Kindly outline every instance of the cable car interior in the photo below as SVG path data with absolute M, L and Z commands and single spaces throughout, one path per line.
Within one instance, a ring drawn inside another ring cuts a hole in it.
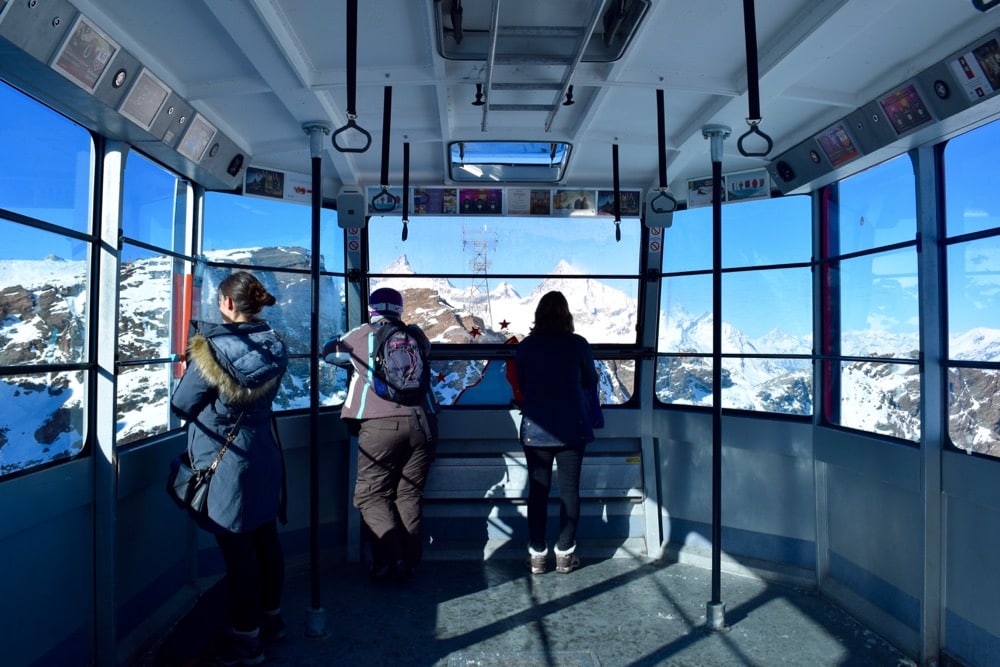
M 0 621 L 6 665 L 162 665 L 164 644 L 203 610 L 224 572 L 217 544 L 169 500 L 164 488 L 170 461 L 186 447 L 186 425 L 170 413 L 170 396 L 183 372 L 190 320 L 218 321 L 216 288 L 233 269 L 252 270 L 279 301 L 263 314 L 286 341 L 291 361 L 273 408 L 285 462 L 289 517 L 279 530 L 288 568 L 290 648 L 273 650 L 278 664 L 843 664 L 994 665 L 1000 663 L 1000 468 L 1000 422 L 994 398 L 1000 374 L 1000 193 L 995 156 L 1000 154 L 1000 15 L 996 0 L 706 0 L 684 3 L 661 0 L 184 0 L 0 0 L 0 398 L 5 419 L 0 437 Z M 428 333 L 440 432 L 424 498 L 424 564 L 408 596 L 368 586 L 360 517 L 351 502 L 358 444 L 340 418 L 349 376 L 320 358 L 322 343 L 367 321 L 369 293 L 385 285 L 404 295 L 404 317 Z M 525 570 L 527 481 L 511 362 L 517 342 L 530 333 L 537 299 L 550 289 L 562 291 L 594 352 L 606 425 L 587 447 L 581 476 L 580 571 L 534 578 Z M 812 651 L 790 621 L 760 623 L 735 598 L 752 582 L 771 601 L 791 590 L 859 625 L 836 649 Z M 543 632 L 565 614 L 612 635 Z M 669 592 L 694 583 L 694 612 L 677 614 Z M 395 649 L 400 621 L 422 632 L 420 643 Z M 682 616 L 683 639 L 647 623 Z M 624 596 L 603 604 L 597 592 Z

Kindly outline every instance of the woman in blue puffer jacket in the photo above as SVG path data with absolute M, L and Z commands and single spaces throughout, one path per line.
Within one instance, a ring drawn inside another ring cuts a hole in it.
M 565 297 L 560 291 L 551 291 L 542 296 L 536 308 L 531 334 L 516 346 L 517 381 L 522 394 L 520 439 L 525 455 L 529 481 L 528 513 L 529 543 L 528 564 L 533 574 L 545 573 L 548 553 L 546 542 L 547 507 L 551 484 L 553 461 L 557 464 L 558 485 L 560 498 L 560 533 L 555 545 L 556 571 L 567 574 L 581 565 L 576 553 L 576 532 L 580 510 L 579 490 L 584 446 L 595 439 L 594 428 L 596 414 L 592 414 L 587 397 L 596 390 L 598 378 L 591 349 L 587 340 L 574 332 L 573 318 Z
M 233 631 L 222 648 L 222 664 L 257 664 L 264 660 L 261 639 L 278 639 L 286 633 L 279 612 L 285 565 L 276 525 L 283 502 L 283 456 L 271 425 L 272 405 L 289 361 L 284 343 L 272 328 L 257 316 L 264 306 L 274 305 L 275 299 L 253 275 L 241 270 L 224 279 L 218 288 L 222 324 L 195 322 L 187 353 L 187 368 L 171 399 L 172 412 L 188 422 L 188 450 L 194 468 L 209 468 L 228 439 L 229 443 L 212 478 L 207 503 L 208 521 L 201 525 L 215 535 L 226 564 L 226 584 Z

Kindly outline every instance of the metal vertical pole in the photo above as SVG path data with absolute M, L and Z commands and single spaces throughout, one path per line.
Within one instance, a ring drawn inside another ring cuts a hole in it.
M 309 123 L 302 127 L 310 139 L 312 171 L 311 224 L 311 267 L 310 360 L 310 406 L 309 421 L 310 443 L 310 554 L 311 600 L 307 615 L 306 636 L 316 638 L 326 636 L 326 615 L 321 602 L 319 565 L 320 561 L 319 544 L 319 356 L 320 255 L 320 218 L 322 203 L 322 136 L 330 132 L 329 126 L 318 123 Z
M 946 250 L 942 240 L 946 235 L 943 218 L 943 179 L 940 168 L 940 147 L 924 146 L 912 152 L 917 183 L 919 316 L 922 359 L 920 401 L 922 419 L 920 441 L 921 467 L 921 491 L 923 527 L 923 562 L 920 629 L 920 664 L 936 664 L 940 657 L 941 643 L 944 632 L 944 568 L 945 554 L 942 539 L 944 533 L 944 495 L 942 491 L 942 445 L 948 437 L 947 384 L 946 286 L 945 282 Z
M 121 228 L 123 183 L 127 146 L 120 142 L 107 141 L 99 158 L 100 194 L 99 225 L 100 242 L 95 245 L 92 257 L 97 266 L 98 283 L 91 286 L 91 303 L 96 304 L 89 325 L 91 332 L 101 332 L 90 345 L 90 354 L 96 359 L 97 369 L 90 381 L 91 396 L 96 396 L 92 414 L 94 429 L 92 436 L 94 484 L 93 510 L 94 514 L 93 598 L 94 666 L 112 667 L 118 663 L 118 619 L 116 566 L 118 546 L 117 509 L 119 462 L 117 455 L 115 425 L 118 419 L 115 413 L 115 400 L 118 374 L 116 365 L 117 337 L 102 332 L 114 332 L 118 324 L 120 257 L 121 252 L 119 234 Z
M 713 376 L 712 447 L 712 595 L 707 607 L 707 624 L 712 631 L 725 629 L 725 606 L 721 599 L 722 446 L 721 419 L 722 361 L 721 357 L 722 337 L 721 240 L 722 164 L 723 140 L 732 133 L 729 127 L 718 125 L 703 126 L 703 136 L 711 141 L 713 229 Z

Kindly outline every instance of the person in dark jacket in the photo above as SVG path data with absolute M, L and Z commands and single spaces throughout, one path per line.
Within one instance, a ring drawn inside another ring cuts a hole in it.
M 369 381 L 372 373 L 374 332 L 390 320 L 400 320 L 403 312 L 403 298 L 399 292 L 390 288 L 378 288 L 369 297 L 370 322 L 325 343 L 322 353 L 326 361 L 353 370 L 341 417 L 358 437 L 357 473 L 353 503 L 360 512 L 371 549 L 370 573 L 373 581 L 406 581 L 422 560 L 422 539 L 421 535 L 423 492 L 429 469 L 434 457 L 437 426 L 433 394 L 429 390 L 419 405 L 407 406 L 384 399 L 376 393 Z M 429 363 L 430 343 L 421 331 L 416 330 L 425 363 Z
M 584 446 L 594 440 L 594 416 L 588 408 L 588 395 L 596 389 L 598 379 L 590 346 L 586 339 L 574 332 L 573 318 L 565 297 L 560 291 L 551 291 L 542 296 L 536 308 L 532 332 L 516 346 L 515 359 L 518 385 L 523 397 L 520 405 L 522 416 L 519 434 L 526 460 L 529 482 L 528 506 L 529 552 L 528 564 L 533 574 L 545 573 L 548 554 L 546 539 L 547 506 L 551 485 L 553 461 L 557 463 L 558 486 L 560 498 L 560 533 L 554 547 L 557 572 L 568 573 L 579 567 L 580 562 L 576 552 L 576 534 L 580 511 L 579 488 Z
M 193 322 L 194 332 L 188 344 L 186 370 L 171 398 L 172 412 L 188 422 L 188 451 L 194 468 L 208 468 L 225 447 L 209 487 L 206 522 L 201 526 L 214 533 L 226 564 L 226 585 L 232 631 L 219 651 L 222 664 L 258 664 L 264 660 L 262 641 L 284 638 L 286 629 L 279 613 L 285 565 L 276 525 L 284 501 L 282 452 L 271 426 L 272 405 L 289 362 L 284 342 L 266 322 L 256 317 L 263 307 L 275 304 L 275 299 L 252 274 L 239 270 L 222 281 L 217 292 L 223 323 Z

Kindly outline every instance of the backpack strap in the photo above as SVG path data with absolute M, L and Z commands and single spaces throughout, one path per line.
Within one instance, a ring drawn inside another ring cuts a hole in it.
M 368 395 L 374 392 L 373 385 L 373 371 L 375 351 L 374 346 L 375 328 L 368 332 L 367 339 L 367 350 L 368 350 L 366 366 L 362 380 L 364 385 L 363 389 L 360 393 L 357 415 L 357 419 L 363 419 Z

